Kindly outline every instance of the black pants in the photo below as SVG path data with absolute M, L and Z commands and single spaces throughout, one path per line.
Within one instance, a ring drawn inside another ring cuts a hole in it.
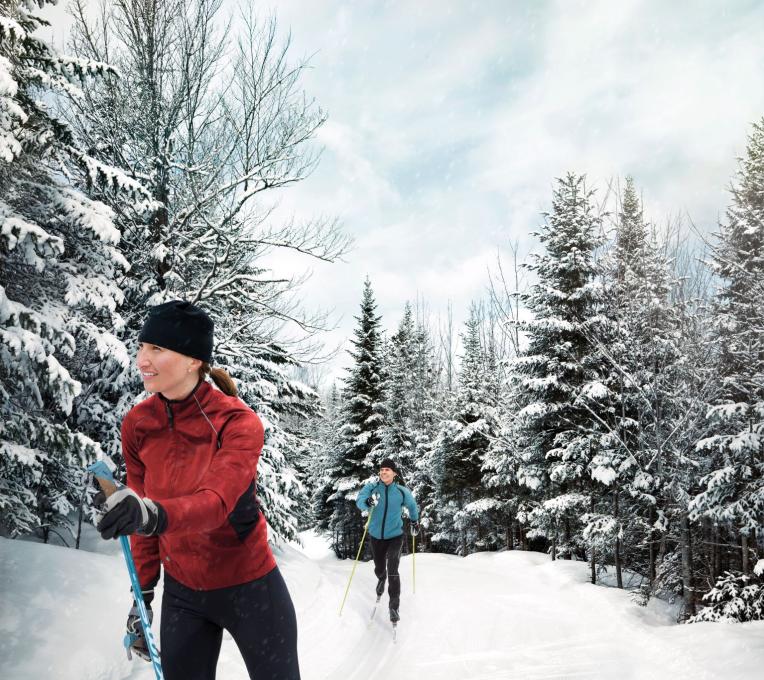
M 276 567 L 264 577 L 241 585 L 207 591 L 198 591 L 188 588 L 165 573 L 161 625 L 161 662 L 165 680 L 214 680 L 224 629 L 229 631 L 240 651 L 252 680 L 300 680 L 297 652 L 297 628 L 295 612 L 287 587 L 279 571 Z
M 403 534 L 390 539 L 377 539 L 371 536 L 371 546 L 375 569 L 375 574 L 379 580 L 383 580 L 387 574 L 388 580 L 389 607 L 399 611 L 400 599 L 400 578 L 398 570 L 401 555 L 403 540 Z

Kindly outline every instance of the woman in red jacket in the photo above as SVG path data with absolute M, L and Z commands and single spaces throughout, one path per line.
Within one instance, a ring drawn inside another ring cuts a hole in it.
M 130 534 L 133 554 L 146 605 L 150 605 L 162 566 L 164 573 L 161 626 L 162 666 L 165 680 L 213 680 L 224 630 L 228 630 L 242 653 L 251 678 L 258 680 L 299 680 L 296 618 L 291 598 L 267 542 L 267 527 L 256 500 L 257 465 L 265 435 L 259 417 L 237 397 L 236 387 L 226 371 L 210 367 L 213 344 L 213 322 L 201 308 L 180 300 L 152 307 L 139 336 L 137 363 L 146 390 L 154 394 L 130 410 L 122 422 L 122 446 L 127 472 L 127 486 L 106 499 L 98 529 L 104 539 Z M 149 658 L 135 606 L 128 617 L 128 632 L 137 637 L 131 649 L 144 658 Z M 209 375 L 219 390 L 204 379 Z

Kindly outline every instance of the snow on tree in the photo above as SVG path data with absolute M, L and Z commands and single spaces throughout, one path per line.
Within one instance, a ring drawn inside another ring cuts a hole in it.
M 501 520 L 497 523 L 495 544 L 511 549 L 515 548 L 515 531 L 517 531 L 520 544 L 524 543 L 521 517 L 525 518 L 527 513 L 535 507 L 535 498 L 534 491 L 518 482 L 517 472 L 522 452 L 516 441 L 514 428 L 516 414 L 520 410 L 517 391 L 518 382 L 510 383 L 507 375 L 507 382 L 503 387 L 496 409 L 497 431 L 488 448 L 483 465 L 483 482 L 494 502 L 494 511 Z M 499 536 L 499 531 L 503 531 L 504 536 Z
M 496 434 L 495 395 L 491 394 L 486 366 L 486 352 L 480 341 L 480 320 L 477 309 L 473 305 L 462 336 L 463 350 L 457 391 L 441 424 L 431 456 L 432 475 L 435 486 L 437 513 L 437 533 L 433 534 L 432 541 L 445 551 L 466 555 L 482 542 L 483 534 L 480 519 L 487 509 L 481 492 L 482 468 L 489 444 Z
M 437 433 L 444 396 L 442 392 L 442 370 L 432 340 L 432 335 L 424 319 L 419 318 L 416 323 L 414 337 L 413 407 L 411 423 L 414 440 L 414 451 L 412 465 L 407 471 L 406 481 L 417 501 L 420 511 L 420 522 L 422 530 L 416 544 L 427 550 L 431 545 L 430 531 L 436 530 L 434 523 L 436 498 L 433 471 L 429 465 Z
M 279 224 L 273 219 L 268 192 L 300 181 L 316 167 L 317 153 L 309 142 L 326 117 L 314 101 L 303 96 L 299 81 L 306 64 L 290 62 L 288 41 L 278 41 L 275 19 L 261 24 L 248 9 L 243 11 L 234 31 L 222 16 L 219 0 L 153 0 L 147 3 L 116 2 L 107 5 L 94 22 L 89 19 L 87 2 L 75 2 L 72 46 L 82 57 L 111 60 L 119 75 L 86 86 L 84 97 L 74 102 L 68 113 L 69 121 L 103 162 L 120 164 L 148 188 L 152 200 L 149 212 L 128 209 L 118 212 L 123 254 L 132 267 L 121 285 L 126 299 L 123 338 L 132 354 L 137 333 L 149 305 L 176 298 L 188 299 L 208 309 L 216 324 L 215 360 L 220 366 L 230 368 L 245 401 L 267 419 L 266 438 L 259 474 L 264 510 L 278 536 L 294 538 L 296 524 L 290 513 L 309 502 L 291 460 L 303 446 L 297 434 L 286 429 L 283 419 L 292 411 L 316 408 L 316 394 L 290 377 L 298 361 L 315 356 L 317 335 L 326 327 L 323 314 L 306 314 L 295 301 L 296 279 L 277 275 L 261 264 L 267 251 L 282 248 L 330 262 L 343 254 L 348 242 L 331 220 Z
M 585 393 L 589 398 L 582 402 L 603 431 L 592 462 L 591 475 L 605 487 L 597 493 L 586 521 L 585 538 L 590 547 L 592 562 L 592 582 L 596 580 L 595 558 L 615 566 L 617 586 L 622 587 L 622 551 L 627 549 L 630 569 L 644 568 L 655 578 L 655 531 L 652 526 L 658 515 L 657 493 L 662 473 L 652 433 L 656 432 L 655 414 L 664 411 L 665 392 L 660 387 L 668 375 L 668 367 L 677 357 L 671 337 L 678 327 L 670 304 L 671 280 L 670 265 L 646 220 L 632 180 L 629 176 L 620 202 L 615 229 L 615 239 L 600 264 L 605 293 L 601 305 L 602 322 L 589 333 L 605 361 L 599 379 L 587 386 Z M 649 557 L 640 547 L 649 543 Z
M 327 533 L 331 532 L 331 523 L 334 507 L 329 499 L 334 493 L 334 481 L 341 473 L 339 469 L 340 456 L 339 452 L 342 441 L 340 434 L 342 409 L 342 400 L 340 391 L 334 382 L 325 400 L 325 405 L 316 435 L 318 443 L 313 460 L 315 483 L 312 496 L 312 514 L 315 520 L 315 527 L 322 532 Z
M 404 308 L 404 314 L 396 332 L 391 336 L 386 360 L 385 383 L 384 389 L 385 397 L 385 408 L 387 416 L 382 433 L 382 450 L 384 454 L 395 459 L 403 469 L 409 470 L 413 462 L 414 434 L 412 430 L 415 404 L 414 382 L 415 376 L 415 335 L 413 312 L 408 301 Z
M 761 331 L 764 326 L 764 119 L 753 125 L 745 155 L 741 160 L 725 221 L 720 225 L 711 254 L 711 265 L 721 282 L 715 302 L 713 342 L 716 348 L 715 363 L 719 393 L 713 403 L 709 404 L 708 417 L 712 424 L 712 432 L 696 444 L 699 450 L 711 457 L 711 468 L 703 481 L 703 489 L 692 501 L 693 516 L 708 518 L 729 532 L 731 539 L 740 543 L 740 556 L 734 570 L 746 575 L 751 571 L 753 539 L 764 523 L 764 339 Z M 731 574 L 726 582 L 715 585 L 717 591 L 739 581 Z
M 383 455 L 382 439 L 385 426 L 383 344 L 381 317 L 377 315 L 375 301 L 370 280 L 366 278 L 364 285 L 360 316 L 355 317 L 358 323 L 351 341 L 354 349 L 348 351 L 353 360 L 343 391 L 338 444 L 327 472 L 326 484 L 332 491 L 325 496 L 332 509 L 328 525 L 332 535 L 332 546 L 339 557 L 355 556 L 362 536 L 363 524 L 354 501 L 363 484 L 371 480 Z
M 536 492 L 538 504 L 529 515 L 535 533 L 550 540 L 552 556 L 580 554 L 584 548 L 579 516 L 590 507 L 591 475 L 600 434 L 583 402 L 600 399 L 596 381 L 600 374 L 602 361 L 588 333 L 600 323 L 598 306 L 601 299 L 601 285 L 598 280 L 594 252 L 601 242 L 600 217 L 594 214 L 591 192 L 586 188 L 584 177 L 570 174 L 556 182 L 552 207 L 538 236 L 546 252 L 535 256 L 528 269 L 536 274 L 538 281 L 523 298 L 533 316 L 532 320 L 521 323 L 521 328 L 528 336 L 528 348 L 512 364 L 519 387 L 520 410 L 517 415 L 517 435 L 521 453 L 516 472 L 518 482 Z
M 44 537 L 58 526 L 67 526 L 66 519 L 83 493 L 82 470 L 101 451 L 96 435 L 114 426 L 113 410 L 92 394 L 96 381 L 113 378 L 117 384 L 130 359 L 118 335 L 124 323 L 119 309 L 124 297 L 117 283 L 129 267 L 118 249 L 120 238 L 113 209 L 96 199 L 108 191 L 116 208 L 144 198 L 140 186 L 118 170 L 91 157 L 74 131 L 54 113 L 61 98 L 80 99 L 82 85 L 113 73 L 109 67 L 99 61 L 60 55 L 34 33 L 48 23 L 30 10 L 31 2 L 6 2 L 0 5 L 0 282 L 0 503 L 3 531 L 13 536 L 42 529 Z
M 691 623 L 708 621 L 731 623 L 735 622 L 756 621 L 764 619 L 764 584 L 759 577 L 753 574 L 746 574 L 726 572 L 717 581 L 712 589 L 702 597 L 704 607 L 700 612 L 687 621 Z

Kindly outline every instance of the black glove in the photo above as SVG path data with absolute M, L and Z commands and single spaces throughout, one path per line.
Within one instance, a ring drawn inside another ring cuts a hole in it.
M 122 487 L 108 497 L 103 505 L 104 513 L 97 525 L 97 529 L 105 540 L 135 533 L 148 536 L 160 534 L 166 528 L 167 520 L 163 507 L 147 498 L 142 499 L 131 489 L 127 487 Z
M 420 530 L 420 525 L 418 521 L 411 521 L 410 524 L 410 532 L 412 536 L 416 536 L 419 534 Z
M 128 616 L 126 626 L 126 648 L 128 659 L 132 659 L 132 653 L 147 661 L 152 661 L 141 622 L 138 606 L 134 601 Z M 149 622 L 153 622 L 153 611 L 150 604 L 153 599 L 153 590 L 149 591 L 143 591 L 143 596 L 148 616 Z
M 378 503 L 378 499 L 376 495 L 372 494 L 367 498 L 365 502 L 368 508 L 375 507 Z

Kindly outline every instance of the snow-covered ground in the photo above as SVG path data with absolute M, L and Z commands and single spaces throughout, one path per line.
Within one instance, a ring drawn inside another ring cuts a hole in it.
M 276 554 L 297 607 L 303 680 L 372 680 L 385 678 L 455 680 L 574 678 L 760 680 L 764 667 L 764 622 L 732 625 L 718 624 L 674 625 L 670 609 L 658 601 L 643 609 L 633 604 L 626 592 L 588 585 L 585 563 L 552 562 L 542 554 L 517 552 L 475 554 L 465 559 L 442 555 L 418 554 L 416 594 L 412 594 L 412 557 L 401 559 L 403 587 L 398 641 L 394 644 L 384 608 L 369 625 L 375 580 L 369 563 L 358 566 L 343 614 L 337 615 L 353 562 L 337 560 L 320 539 L 306 533 L 304 548 L 287 547 Z M 128 578 L 117 542 L 102 542 L 89 535 L 84 547 L 97 552 L 0 539 L 0 679 L 5 680 L 151 680 L 153 674 L 147 662 L 127 660 L 121 645 L 124 622 L 130 603 Z M 218 670 L 220 680 L 244 680 L 248 677 L 233 641 L 225 639 Z

